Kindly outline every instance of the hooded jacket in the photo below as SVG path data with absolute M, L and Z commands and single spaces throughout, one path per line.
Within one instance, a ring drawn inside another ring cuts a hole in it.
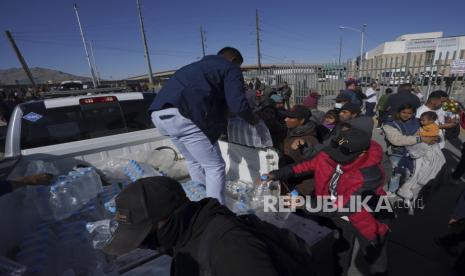
M 326 136 L 326 138 L 323 143 L 324 146 L 328 146 L 330 143 L 332 138 L 339 136 L 342 128 L 345 124 L 348 124 L 355 128 L 359 129 L 366 132 L 368 134 L 372 137 L 373 130 L 374 126 L 373 118 L 368 116 L 361 115 L 361 116 L 356 117 L 346 122 L 340 122 L 330 131 L 329 135 Z M 324 147 L 319 145 L 318 150 L 319 152 Z
M 343 206 L 348 206 L 350 197 L 357 195 L 373 194 L 378 196 L 385 195 L 383 188 L 384 180 L 384 171 L 381 164 L 383 153 L 381 146 L 373 140 L 367 152 L 359 157 L 354 161 L 341 167 L 343 174 L 340 176 L 336 190 L 338 195 L 343 197 Z M 325 152 L 321 152 L 311 160 L 303 162 L 294 166 L 281 169 L 273 174 L 276 179 L 284 180 L 292 176 L 310 172 L 314 172 L 315 182 L 315 196 L 330 196 L 329 185 L 331 179 L 338 164 Z M 378 237 L 382 237 L 388 232 L 388 226 L 375 218 L 374 214 L 363 209 L 358 212 L 353 212 L 348 215 L 349 222 L 362 237 L 369 241 L 375 241 Z M 338 204 L 337 199 L 335 204 Z
M 283 141 L 286 136 L 287 128 L 281 118 L 281 116 L 276 108 L 275 109 L 274 104 L 265 105 L 255 112 L 255 113 L 259 118 L 263 120 L 265 124 L 268 128 L 270 132 L 271 138 L 273 142 L 273 147 L 281 151 Z M 271 101 L 270 99 L 266 101 Z
M 399 107 L 403 105 L 408 104 L 412 106 L 416 109 L 418 109 L 421 105 L 419 98 L 410 91 L 408 90 L 403 90 L 391 95 L 386 101 L 384 105 L 384 111 L 393 119 L 398 112 Z
M 173 248 L 173 257 L 171 267 L 171 276 L 194 276 L 201 275 L 198 260 L 198 253 L 202 235 L 209 223 L 217 215 L 233 216 L 235 215 L 215 199 L 207 198 L 197 202 L 190 202 L 177 209 L 168 219 L 165 225 L 158 230 L 159 242 L 164 248 Z M 267 250 L 266 245 L 252 234 L 238 226 L 226 232 L 214 245 L 211 252 L 211 269 L 213 275 L 222 276 L 233 276 L 237 275 L 246 276 L 254 276 L 258 275 L 271 276 L 278 276 Z
M 303 105 L 311 109 L 315 109 L 318 107 L 318 103 L 320 96 L 319 94 L 313 92 L 308 95 L 308 96 L 304 98 L 303 103 Z
M 309 121 L 303 125 L 297 127 L 293 129 L 288 130 L 287 136 L 284 140 L 283 153 L 294 161 L 294 163 L 299 163 L 305 160 L 310 158 L 314 155 L 315 151 L 314 146 L 319 143 L 317 139 L 316 125 L 313 121 Z M 292 143 L 297 139 L 301 139 L 305 141 L 305 145 L 295 150 L 291 148 Z

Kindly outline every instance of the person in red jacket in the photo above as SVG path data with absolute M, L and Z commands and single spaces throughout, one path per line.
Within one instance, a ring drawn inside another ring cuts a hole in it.
M 370 195 L 375 201 L 386 194 L 383 189 L 384 177 L 384 172 L 381 164 L 383 152 L 381 146 L 370 138 L 368 134 L 358 129 L 347 126 L 340 135 L 333 139 L 330 145 L 324 149 L 312 159 L 292 166 L 285 167 L 275 171 L 271 171 L 268 175 L 270 179 L 283 180 L 305 173 L 314 172 L 315 184 L 315 197 L 331 197 L 333 203 L 341 207 L 341 200 L 344 207 L 350 206 L 351 202 L 356 196 L 365 197 Z M 388 229 L 388 225 L 382 222 L 380 218 L 384 213 L 369 212 L 364 208 L 358 211 L 343 213 L 339 212 L 328 214 L 323 211 L 320 215 L 330 217 L 336 228 L 340 232 L 339 238 L 335 245 L 341 275 L 347 275 L 353 256 L 362 256 L 371 273 L 369 274 L 383 275 L 387 273 L 386 236 Z

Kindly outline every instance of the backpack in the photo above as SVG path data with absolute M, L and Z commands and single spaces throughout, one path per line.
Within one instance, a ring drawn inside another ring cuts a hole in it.
M 281 276 L 311 276 L 316 275 L 315 268 L 310 247 L 300 237 L 286 229 L 282 229 L 260 219 L 255 215 L 230 216 L 218 215 L 208 225 L 203 234 L 200 243 L 198 254 L 200 270 L 200 275 L 209 276 L 213 276 L 211 269 L 210 259 L 212 246 L 225 234 L 230 230 L 238 227 L 251 233 L 257 238 L 266 244 L 268 248 L 268 252 L 277 272 Z

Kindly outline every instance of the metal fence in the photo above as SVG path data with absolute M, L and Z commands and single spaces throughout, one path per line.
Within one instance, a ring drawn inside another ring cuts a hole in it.
M 465 82 L 464 74 L 451 74 L 451 65 L 452 61 L 459 58 L 458 52 L 452 52 L 440 53 L 438 59 L 434 60 L 426 53 L 410 53 L 402 55 L 387 57 L 380 57 L 363 61 L 361 66 L 355 61 L 350 60 L 341 64 L 332 63 L 313 65 L 304 64 L 278 65 L 269 66 L 259 72 L 255 70 L 243 72 L 246 82 L 258 77 L 266 86 L 279 87 L 286 81 L 293 90 L 293 95 L 291 101 L 295 104 L 300 104 L 312 88 L 316 90 L 322 95 L 319 106 L 326 107 L 334 105 L 334 99 L 341 89 L 345 89 L 344 81 L 349 78 L 357 78 L 364 92 L 372 82 L 378 82 L 381 96 L 388 87 L 396 92 L 399 85 L 405 83 L 411 83 L 420 89 L 426 99 L 432 91 L 440 89 L 446 91 L 451 97 L 462 102 L 465 101 Z

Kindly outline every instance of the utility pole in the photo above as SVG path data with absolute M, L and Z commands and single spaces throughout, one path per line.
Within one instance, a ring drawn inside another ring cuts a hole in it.
M 365 30 L 367 26 L 367 24 L 363 24 L 361 32 L 361 41 L 360 58 L 360 77 L 362 77 L 362 70 L 363 60 L 364 46 L 365 34 Z
M 92 39 L 89 43 L 91 55 L 92 57 L 92 61 L 94 69 L 96 73 L 97 80 L 97 84 L 100 85 L 100 74 L 97 68 L 96 61 L 95 62 L 95 57 L 93 49 L 93 42 Z
M 363 56 L 364 50 L 364 45 L 365 33 L 367 25 L 368 24 L 363 24 L 361 31 L 360 29 L 344 26 L 340 26 L 339 29 L 352 30 L 350 31 L 360 32 L 361 34 L 361 38 L 360 55 L 359 69 L 358 67 L 359 77 L 362 77 Z
M 261 65 L 261 60 L 260 43 L 260 33 L 259 22 L 259 18 L 258 9 L 256 9 L 256 33 L 257 47 L 257 51 L 258 69 L 260 75 L 261 73 L 262 68 Z
M 144 53 L 146 62 L 148 69 L 148 76 L 149 82 L 151 85 L 155 85 L 154 84 L 151 65 L 146 38 L 146 36 L 144 26 L 143 19 L 140 6 L 140 2 L 141 1 L 137 0 L 137 7 L 139 15 L 141 29 L 141 33 L 143 41 L 144 47 Z
M 87 59 L 89 67 L 91 71 L 91 73 L 93 85 L 94 88 L 97 88 L 97 86 L 95 74 L 93 67 L 90 60 L 89 54 L 87 49 L 87 45 L 84 34 L 81 24 L 79 15 L 77 7 L 77 4 L 74 4 L 74 7 L 76 14 L 79 27 L 81 36 L 83 43 Z
M 338 65 L 341 65 L 342 49 L 342 35 L 340 36 L 339 47 L 339 54 Z
M 205 56 L 205 42 L 204 31 L 202 27 L 203 26 L 200 26 L 200 30 L 201 40 L 202 52 L 204 58 Z
M 5 33 L 18 59 L 31 83 L 33 87 L 34 92 L 37 93 L 37 87 L 32 75 L 27 64 L 22 55 L 13 38 L 10 32 L 11 31 L 6 30 Z

